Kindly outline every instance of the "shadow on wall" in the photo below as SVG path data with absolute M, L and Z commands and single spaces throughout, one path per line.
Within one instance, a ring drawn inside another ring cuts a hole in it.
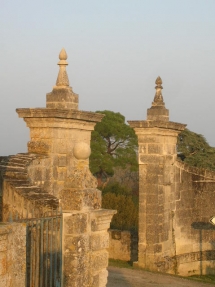
M 2 213 L 3 211 L 2 212 L 3 204 L 3 176 L 7 168 L 7 165 L 10 159 L 10 156 L 0 156 L 0 222 L 2 222 L 2 218 L 3 218 Z
M 199 230 L 199 252 L 200 270 L 200 275 L 203 275 L 203 261 L 213 261 L 211 262 L 213 266 L 209 266 L 206 267 L 206 274 L 215 274 L 215 268 L 214 270 L 215 262 L 215 241 L 213 240 L 210 242 L 212 246 L 211 250 L 203 250 L 203 232 L 207 230 L 208 231 L 214 231 L 215 233 L 215 226 L 213 225 L 209 222 L 193 222 L 191 225 L 192 228 L 196 230 Z
M 129 262 L 136 262 L 138 259 L 138 236 L 137 232 L 125 231 L 118 230 L 114 229 L 109 229 L 109 249 L 108 247 L 109 254 L 109 258 L 117 260 L 121 260 Z
M 131 257 L 130 261 L 132 262 L 134 262 L 138 261 L 138 233 L 136 232 L 131 232 L 131 236 L 130 249 L 130 259 Z

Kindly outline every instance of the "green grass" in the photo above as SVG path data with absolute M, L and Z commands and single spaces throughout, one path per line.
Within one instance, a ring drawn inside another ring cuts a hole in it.
M 188 279 L 194 281 L 202 282 L 207 283 L 214 284 L 215 286 L 215 275 L 193 275 L 188 277 L 176 276 L 178 275 L 173 275 L 167 274 L 170 276 L 175 276 Z M 113 259 L 109 259 L 109 266 L 111 266 L 121 268 L 137 269 L 146 271 L 151 272 L 153 271 L 143 269 L 141 268 L 133 267 L 133 266 L 132 262 L 128 261 L 117 260 Z M 156 273 L 158 272 L 154 272 L 152 273 Z
M 208 283 L 215 284 L 215 275 L 200 275 L 202 276 L 198 275 L 193 275 L 187 278 L 197 281 Z

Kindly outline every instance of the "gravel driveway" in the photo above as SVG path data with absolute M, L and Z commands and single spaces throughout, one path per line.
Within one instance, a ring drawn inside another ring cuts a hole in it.
M 131 269 L 123 268 L 112 267 L 108 267 L 109 274 L 107 287 L 163 287 L 210 287 L 215 286 L 214 284 L 203 283 L 190 280 L 174 276 L 163 274 L 152 273 L 147 271 Z

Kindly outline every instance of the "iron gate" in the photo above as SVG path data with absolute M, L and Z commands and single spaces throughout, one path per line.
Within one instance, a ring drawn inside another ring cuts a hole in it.
M 60 212 L 48 217 L 41 218 L 19 219 L 14 221 L 18 222 L 22 222 L 26 223 L 26 287 L 61 287 L 62 265 L 62 213 Z

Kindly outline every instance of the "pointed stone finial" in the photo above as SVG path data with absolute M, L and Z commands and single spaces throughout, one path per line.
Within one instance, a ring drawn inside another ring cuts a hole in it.
M 156 82 L 155 80 L 156 86 L 155 85 L 156 92 L 154 98 L 154 100 L 150 109 L 147 110 L 147 120 L 152 121 L 169 121 L 169 113 L 168 109 L 165 108 L 165 104 L 163 100 L 162 91 L 163 87 L 162 86 L 162 81 L 160 77 L 157 77 Z
M 64 48 L 60 51 L 59 57 L 60 61 L 58 63 L 59 67 L 59 71 L 58 76 L 56 83 L 56 86 L 54 86 L 52 92 L 46 94 L 46 106 L 47 108 L 62 109 L 69 109 L 78 110 L 78 102 L 79 102 L 77 94 L 73 92 L 72 87 L 69 86 L 69 81 L 66 69 L 66 67 L 68 64 L 66 60 L 67 60 L 67 54 Z
M 66 69 L 66 67 L 68 64 L 66 60 L 67 60 L 67 54 L 64 48 L 63 48 L 60 53 L 59 56 L 60 61 L 58 62 L 59 68 L 58 79 L 57 77 L 56 86 L 59 87 L 69 87 L 69 81 Z
M 162 83 L 162 79 L 158 76 L 155 82 L 156 86 L 155 87 L 156 91 L 154 99 L 154 103 L 163 103 L 162 88 L 163 90 Z

